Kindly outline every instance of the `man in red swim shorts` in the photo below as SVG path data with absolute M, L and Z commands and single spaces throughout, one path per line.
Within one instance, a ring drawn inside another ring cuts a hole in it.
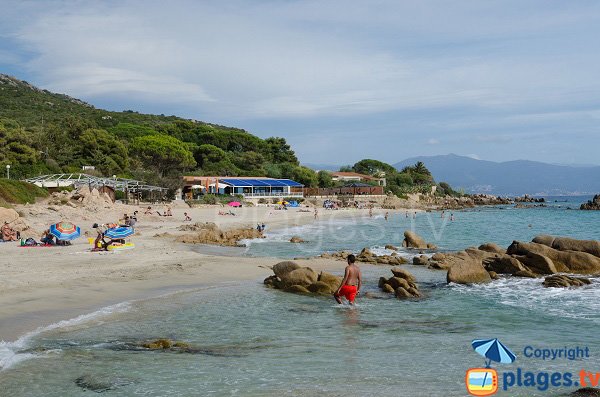
M 345 297 L 351 305 L 353 305 L 357 294 L 359 294 L 361 286 L 361 273 L 359 267 L 355 264 L 356 258 L 353 254 L 350 254 L 347 259 L 348 265 L 345 269 L 345 274 L 340 286 L 334 295 L 335 300 L 340 304 L 342 304 L 341 296 Z

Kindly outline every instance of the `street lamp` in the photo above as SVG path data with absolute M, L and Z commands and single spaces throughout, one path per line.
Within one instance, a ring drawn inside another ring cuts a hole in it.
M 10 179 L 10 169 L 11 165 L 9 164 L 7 164 L 6 167 L 6 171 L 7 179 Z

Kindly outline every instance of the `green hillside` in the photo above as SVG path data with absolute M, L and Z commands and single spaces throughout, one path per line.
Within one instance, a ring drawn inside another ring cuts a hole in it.
M 0 74 L 0 169 L 11 163 L 11 173 L 16 179 L 48 173 L 79 172 L 84 165 L 95 166 L 97 174 L 114 175 L 142 179 L 148 182 L 176 188 L 183 173 L 199 175 L 257 176 L 262 175 L 295 179 L 309 186 L 317 186 L 317 176 L 313 171 L 300 166 L 294 152 L 283 138 L 261 139 L 243 130 L 172 116 L 141 114 L 133 111 L 115 112 L 98 109 L 80 100 L 43 90 L 10 76 Z

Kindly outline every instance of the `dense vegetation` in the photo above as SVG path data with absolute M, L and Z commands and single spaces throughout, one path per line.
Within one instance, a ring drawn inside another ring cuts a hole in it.
M 48 173 L 81 172 L 82 166 L 94 166 L 97 174 L 130 177 L 175 188 L 180 182 L 180 177 L 183 173 L 195 175 L 268 176 L 294 179 L 309 186 L 317 186 L 317 176 L 315 172 L 299 165 L 297 157 L 284 138 L 261 139 L 243 130 L 170 116 L 141 114 L 132 111 L 114 112 L 102 110 L 70 97 L 41 90 L 27 83 L 0 74 L 0 169 L 11 163 L 11 173 L 16 179 Z
M 273 137 L 262 139 L 243 130 L 173 116 L 141 114 L 133 111 L 115 112 L 101 110 L 74 98 L 39 89 L 25 82 L 0 74 L 0 170 L 10 163 L 13 178 L 22 178 L 51 173 L 82 172 L 82 166 L 95 166 L 94 174 L 109 176 L 114 175 L 133 178 L 174 189 L 180 186 L 182 175 L 263 176 L 294 179 L 308 187 L 331 187 L 336 185 L 327 171 L 316 172 L 300 165 L 296 155 L 284 138 Z M 391 165 L 375 160 L 365 159 L 346 169 L 365 174 L 387 178 L 388 190 L 400 195 L 416 191 L 427 191 L 434 183 L 432 176 L 422 162 L 398 171 Z M 448 185 L 437 189 L 453 194 Z

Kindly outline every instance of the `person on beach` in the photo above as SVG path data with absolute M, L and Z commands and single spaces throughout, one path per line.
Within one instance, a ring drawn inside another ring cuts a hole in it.
M 95 224 L 91 227 L 97 230 L 97 236 L 94 242 L 94 246 L 92 251 L 108 251 L 108 247 L 112 244 L 112 239 L 108 242 L 104 240 L 106 231 L 108 230 L 108 225 L 104 224 L 100 225 L 97 223 L 93 223 Z M 100 243 L 100 247 L 98 246 Z
M 384 218 L 387 222 L 388 220 L 389 212 L 386 212 L 384 216 Z
M 41 240 L 40 240 L 43 245 L 54 245 L 54 235 L 51 234 L 49 229 L 47 229 L 42 233 L 41 238 Z
M 172 216 L 172 211 L 170 206 L 165 207 L 167 208 L 165 215 L 166 216 Z
M 445 216 L 445 212 L 443 209 L 441 213 L 441 218 L 443 219 Z
M 315 220 L 318 219 L 318 210 L 316 207 L 314 213 L 314 218 Z
M 405 217 L 408 218 L 409 216 L 409 214 L 407 210 L 405 213 Z
M 188 214 L 187 212 L 184 212 L 184 222 L 191 222 L 192 220 L 192 219 Z
M 373 215 L 373 207 L 371 207 L 373 206 L 369 207 L 369 217 L 371 217 L 372 219 Z
M 152 207 L 148 206 L 150 207 L 147 207 L 146 211 L 145 209 L 144 215 L 151 215 L 152 213 Z
M 355 297 L 360 293 L 361 283 L 361 275 L 360 268 L 356 264 L 356 258 L 353 254 L 349 254 L 347 259 L 348 267 L 346 265 L 344 277 L 340 285 L 340 286 L 334 294 L 334 298 L 338 304 L 342 304 L 341 296 L 345 297 L 351 305 L 354 305 Z
M 452 214 L 451 212 L 450 221 L 454 221 L 455 220 L 453 212 Z
M 6 242 L 15 241 L 20 238 L 20 237 L 19 233 L 15 231 L 10 227 L 9 223 L 5 221 L 3 225 L 0 230 L 0 235 L 1 233 L 2 240 Z

